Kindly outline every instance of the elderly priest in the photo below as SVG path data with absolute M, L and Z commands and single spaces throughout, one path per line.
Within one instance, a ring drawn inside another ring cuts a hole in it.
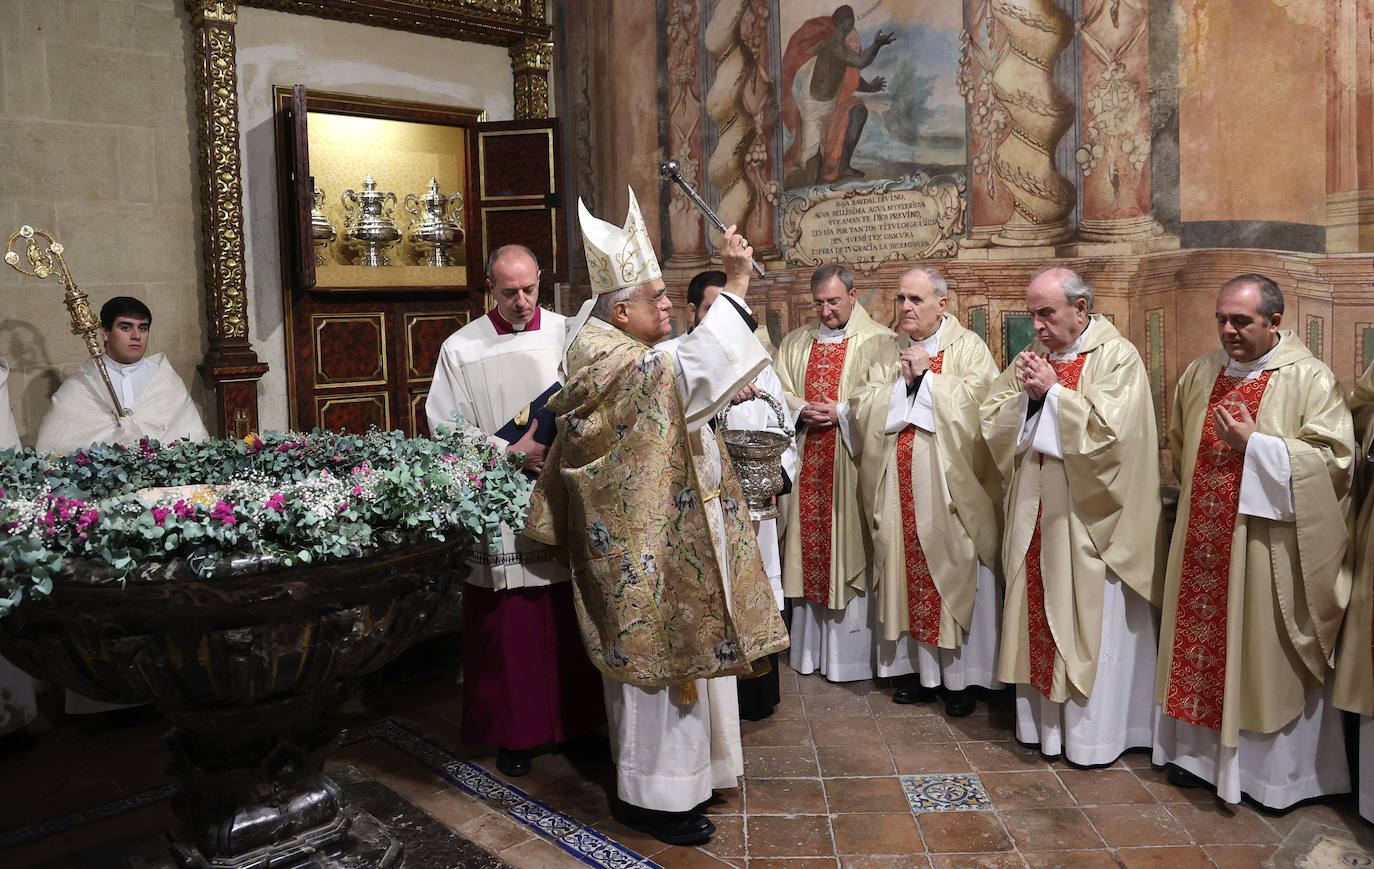
M 497 768 L 508 776 L 525 776 L 531 769 L 530 749 L 544 744 L 564 742 L 587 734 L 605 720 L 601 704 L 585 701 L 599 689 L 598 675 L 581 649 L 567 568 L 554 562 L 547 548 L 503 526 L 468 557 L 472 570 L 463 586 L 463 695 L 461 736 L 466 744 L 498 747 Z M 538 306 L 539 268 L 535 255 L 526 246 L 508 245 L 492 250 L 486 266 L 487 286 L 494 301 L 493 309 L 449 336 L 442 345 L 425 409 L 432 432 L 455 425 L 455 416 L 486 434 L 496 448 L 524 455 L 524 468 L 533 478 L 542 467 L 546 446 L 553 441 L 554 423 L 544 404 L 559 387 L 558 370 L 565 339 L 565 317 Z
M 633 192 L 624 228 L 598 220 L 578 204 L 593 297 L 579 313 L 565 357 L 565 386 L 549 403 L 559 427 L 531 501 L 526 534 L 566 551 L 574 570 L 574 593 L 587 652 L 602 672 L 617 778 L 617 814 L 625 823 L 671 844 L 696 844 L 707 840 L 715 828 L 698 810 L 716 788 L 735 787 L 743 769 L 735 676 L 751 673 L 752 663 L 786 646 L 786 631 L 766 579 L 740 485 L 708 421 L 768 363 L 768 357 L 734 304 L 716 304 L 670 352 L 652 346 L 669 334 L 671 304 Z M 725 293 L 744 298 L 753 253 L 742 238 L 727 230 L 722 254 L 728 277 Z
M 150 340 L 152 314 L 146 305 L 137 299 L 122 296 L 110 299 L 101 307 L 100 318 L 105 350 L 103 362 L 115 391 L 128 415 L 117 417 L 95 359 L 88 359 L 54 394 L 51 407 L 41 423 L 35 446 L 41 451 L 67 453 L 95 443 L 132 444 L 145 437 L 165 443 L 180 439 L 203 440 L 209 435 L 184 384 L 162 353 L 145 356 Z

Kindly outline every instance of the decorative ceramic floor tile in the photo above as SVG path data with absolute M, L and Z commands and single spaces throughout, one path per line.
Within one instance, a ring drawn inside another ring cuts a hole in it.
M 898 776 L 912 813 L 975 811 L 991 811 L 994 806 L 976 774 L 959 773 L 955 774 L 927 774 Z

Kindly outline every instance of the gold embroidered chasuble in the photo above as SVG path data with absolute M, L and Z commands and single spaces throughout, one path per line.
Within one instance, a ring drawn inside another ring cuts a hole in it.
M 611 679 L 646 687 L 679 685 L 692 679 L 748 674 L 754 660 L 788 647 L 788 638 L 763 568 L 744 498 L 728 456 L 706 427 L 689 432 L 671 355 L 643 344 L 619 330 L 583 327 L 569 348 L 567 366 L 572 375 L 547 405 L 557 418 L 558 432 L 532 496 L 525 534 L 565 553 L 574 571 L 574 596 L 585 646 L 595 665 Z M 703 450 L 717 449 L 721 466 L 719 488 L 702 483 Z M 714 500 L 718 498 L 720 525 L 713 531 Z
M 830 609 L 842 610 L 861 586 L 871 551 L 864 508 L 859 497 L 859 472 L 857 458 L 852 460 L 839 434 L 835 437 L 831 521 Z M 850 402 L 863 386 L 873 364 L 896 361 L 895 333 L 873 321 L 861 304 L 855 304 L 844 332 L 847 343 L 836 402 Z M 806 374 L 811 353 L 819 334 L 817 323 L 791 331 L 783 340 L 775 357 L 775 367 L 791 412 L 794 416 L 806 403 Z M 783 555 L 783 588 L 787 597 L 803 596 L 802 553 L 802 531 L 798 495 L 786 498 L 786 516 Z M 804 456 L 807 433 L 804 427 L 797 436 L 797 456 Z
M 919 542 L 940 601 L 938 646 L 957 649 L 967 636 L 973 612 L 979 562 L 999 570 L 1001 479 L 979 429 L 979 405 L 999 371 L 984 341 L 946 313 L 939 337 L 940 370 L 925 373 L 930 386 L 935 430 L 933 434 L 913 425 L 910 485 Z M 884 640 L 898 640 L 911 626 L 898 455 L 899 433 L 886 433 L 892 387 L 901 377 L 899 362 L 885 362 L 872 367 L 868 385 L 857 398 L 857 437 L 861 440 L 860 487 L 865 511 L 872 524 L 874 584 L 878 592 Z M 909 345 L 903 333 L 893 341 L 898 354 Z
M 1050 701 L 1091 696 L 1101 642 L 1102 602 L 1108 568 L 1132 589 L 1157 607 L 1160 597 L 1156 555 L 1161 545 L 1159 467 L 1155 418 L 1146 370 L 1137 350 L 1106 318 L 1093 314 L 1079 353 L 1085 357 L 1076 389 L 1059 392 L 1057 421 L 1061 459 L 1026 447 L 1018 452 L 1028 399 L 1016 378 L 1014 361 L 993 383 L 980 409 L 983 436 L 1003 477 L 1009 480 L 1001 558 L 1006 582 L 998 677 L 1008 683 L 1031 684 L 1030 616 L 1026 557 L 1039 518 L 1044 609 L 1055 648 Z M 1038 340 L 1029 349 L 1043 357 L 1049 350 Z
M 1369 484 L 1368 454 L 1374 443 L 1374 362 L 1357 381 L 1350 400 L 1358 446 L 1355 500 L 1358 505 L 1358 515 L 1354 523 L 1352 552 L 1349 559 L 1354 566 L 1350 599 L 1339 637 L 1333 687 L 1333 702 L 1340 708 L 1366 716 L 1374 715 L 1374 587 L 1374 495 Z
M 1349 410 L 1335 376 L 1290 332 L 1286 332 L 1265 369 L 1271 371 L 1255 420 L 1258 432 L 1282 438 L 1289 454 L 1295 521 L 1288 522 L 1238 514 L 1232 536 L 1229 581 L 1225 615 L 1226 664 L 1220 733 L 1222 745 L 1236 746 L 1240 730 L 1269 734 L 1283 728 L 1302 711 L 1308 691 L 1324 681 L 1350 594 L 1350 571 L 1346 558 L 1354 436 Z M 1193 361 L 1177 384 L 1170 427 L 1170 447 L 1181 487 L 1178 517 L 1167 562 L 1156 687 L 1157 699 L 1165 695 L 1172 661 L 1182 562 L 1193 475 L 1206 410 L 1217 376 L 1230 359 L 1219 349 Z

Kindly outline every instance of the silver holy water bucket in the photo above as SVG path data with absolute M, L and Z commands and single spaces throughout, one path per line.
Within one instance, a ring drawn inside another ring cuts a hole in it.
M 781 461 L 782 455 L 792 443 L 791 437 L 781 433 L 764 430 L 727 430 L 728 405 L 717 414 L 717 435 L 723 439 L 741 484 L 748 505 L 751 520 L 760 521 L 778 517 L 778 510 L 774 498 L 783 488 L 784 476 Z M 781 428 L 787 429 L 787 420 L 776 400 L 766 393 L 759 393 L 757 398 L 765 401 L 775 411 Z

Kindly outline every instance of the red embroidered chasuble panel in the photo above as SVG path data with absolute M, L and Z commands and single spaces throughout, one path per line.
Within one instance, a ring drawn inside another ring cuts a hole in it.
M 832 536 L 834 492 L 835 451 L 838 426 L 822 431 L 807 430 L 803 451 L 798 498 L 801 541 L 803 591 L 806 599 L 830 608 L 830 579 L 833 543 Z M 805 378 L 805 398 L 808 402 L 837 401 L 848 339 L 840 342 L 824 344 L 814 340 L 809 356 Z
M 1026 558 L 1028 606 L 1028 623 L 1031 684 L 1047 698 L 1051 695 L 1057 649 L 1050 629 L 1044 604 L 1044 590 L 1041 560 L 1041 519 L 1042 506 L 1038 508 L 1035 525 Z M 1060 385 L 1065 389 L 1076 391 L 1086 358 L 1083 353 L 1069 360 L 1048 360 L 1058 376 Z M 1043 466 L 1043 455 L 1039 458 Z
M 941 599 L 932 577 L 919 540 L 913 493 L 912 470 L 914 442 L 916 427 L 910 424 L 899 434 L 897 448 L 897 469 L 902 519 L 904 559 L 909 615 L 909 633 L 918 641 L 938 646 L 940 627 Z M 940 374 L 943 354 L 939 353 L 930 360 L 929 373 Z
M 1224 367 L 1216 379 L 1208 403 L 1191 484 L 1189 515 L 1181 567 L 1169 677 L 1165 697 L 1165 714 L 1176 719 L 1216 730 L 1221 728 L 1226 668 L 1227 611 L 1232 541 L 1238 509 L 1244 454 L 1234 452 L 1215 431 L 1214 412 L 1219 405 L 1236 417 L 1242 404 L 1254 419 L 1272 371 L 1250 380 L 1226 376 Z

